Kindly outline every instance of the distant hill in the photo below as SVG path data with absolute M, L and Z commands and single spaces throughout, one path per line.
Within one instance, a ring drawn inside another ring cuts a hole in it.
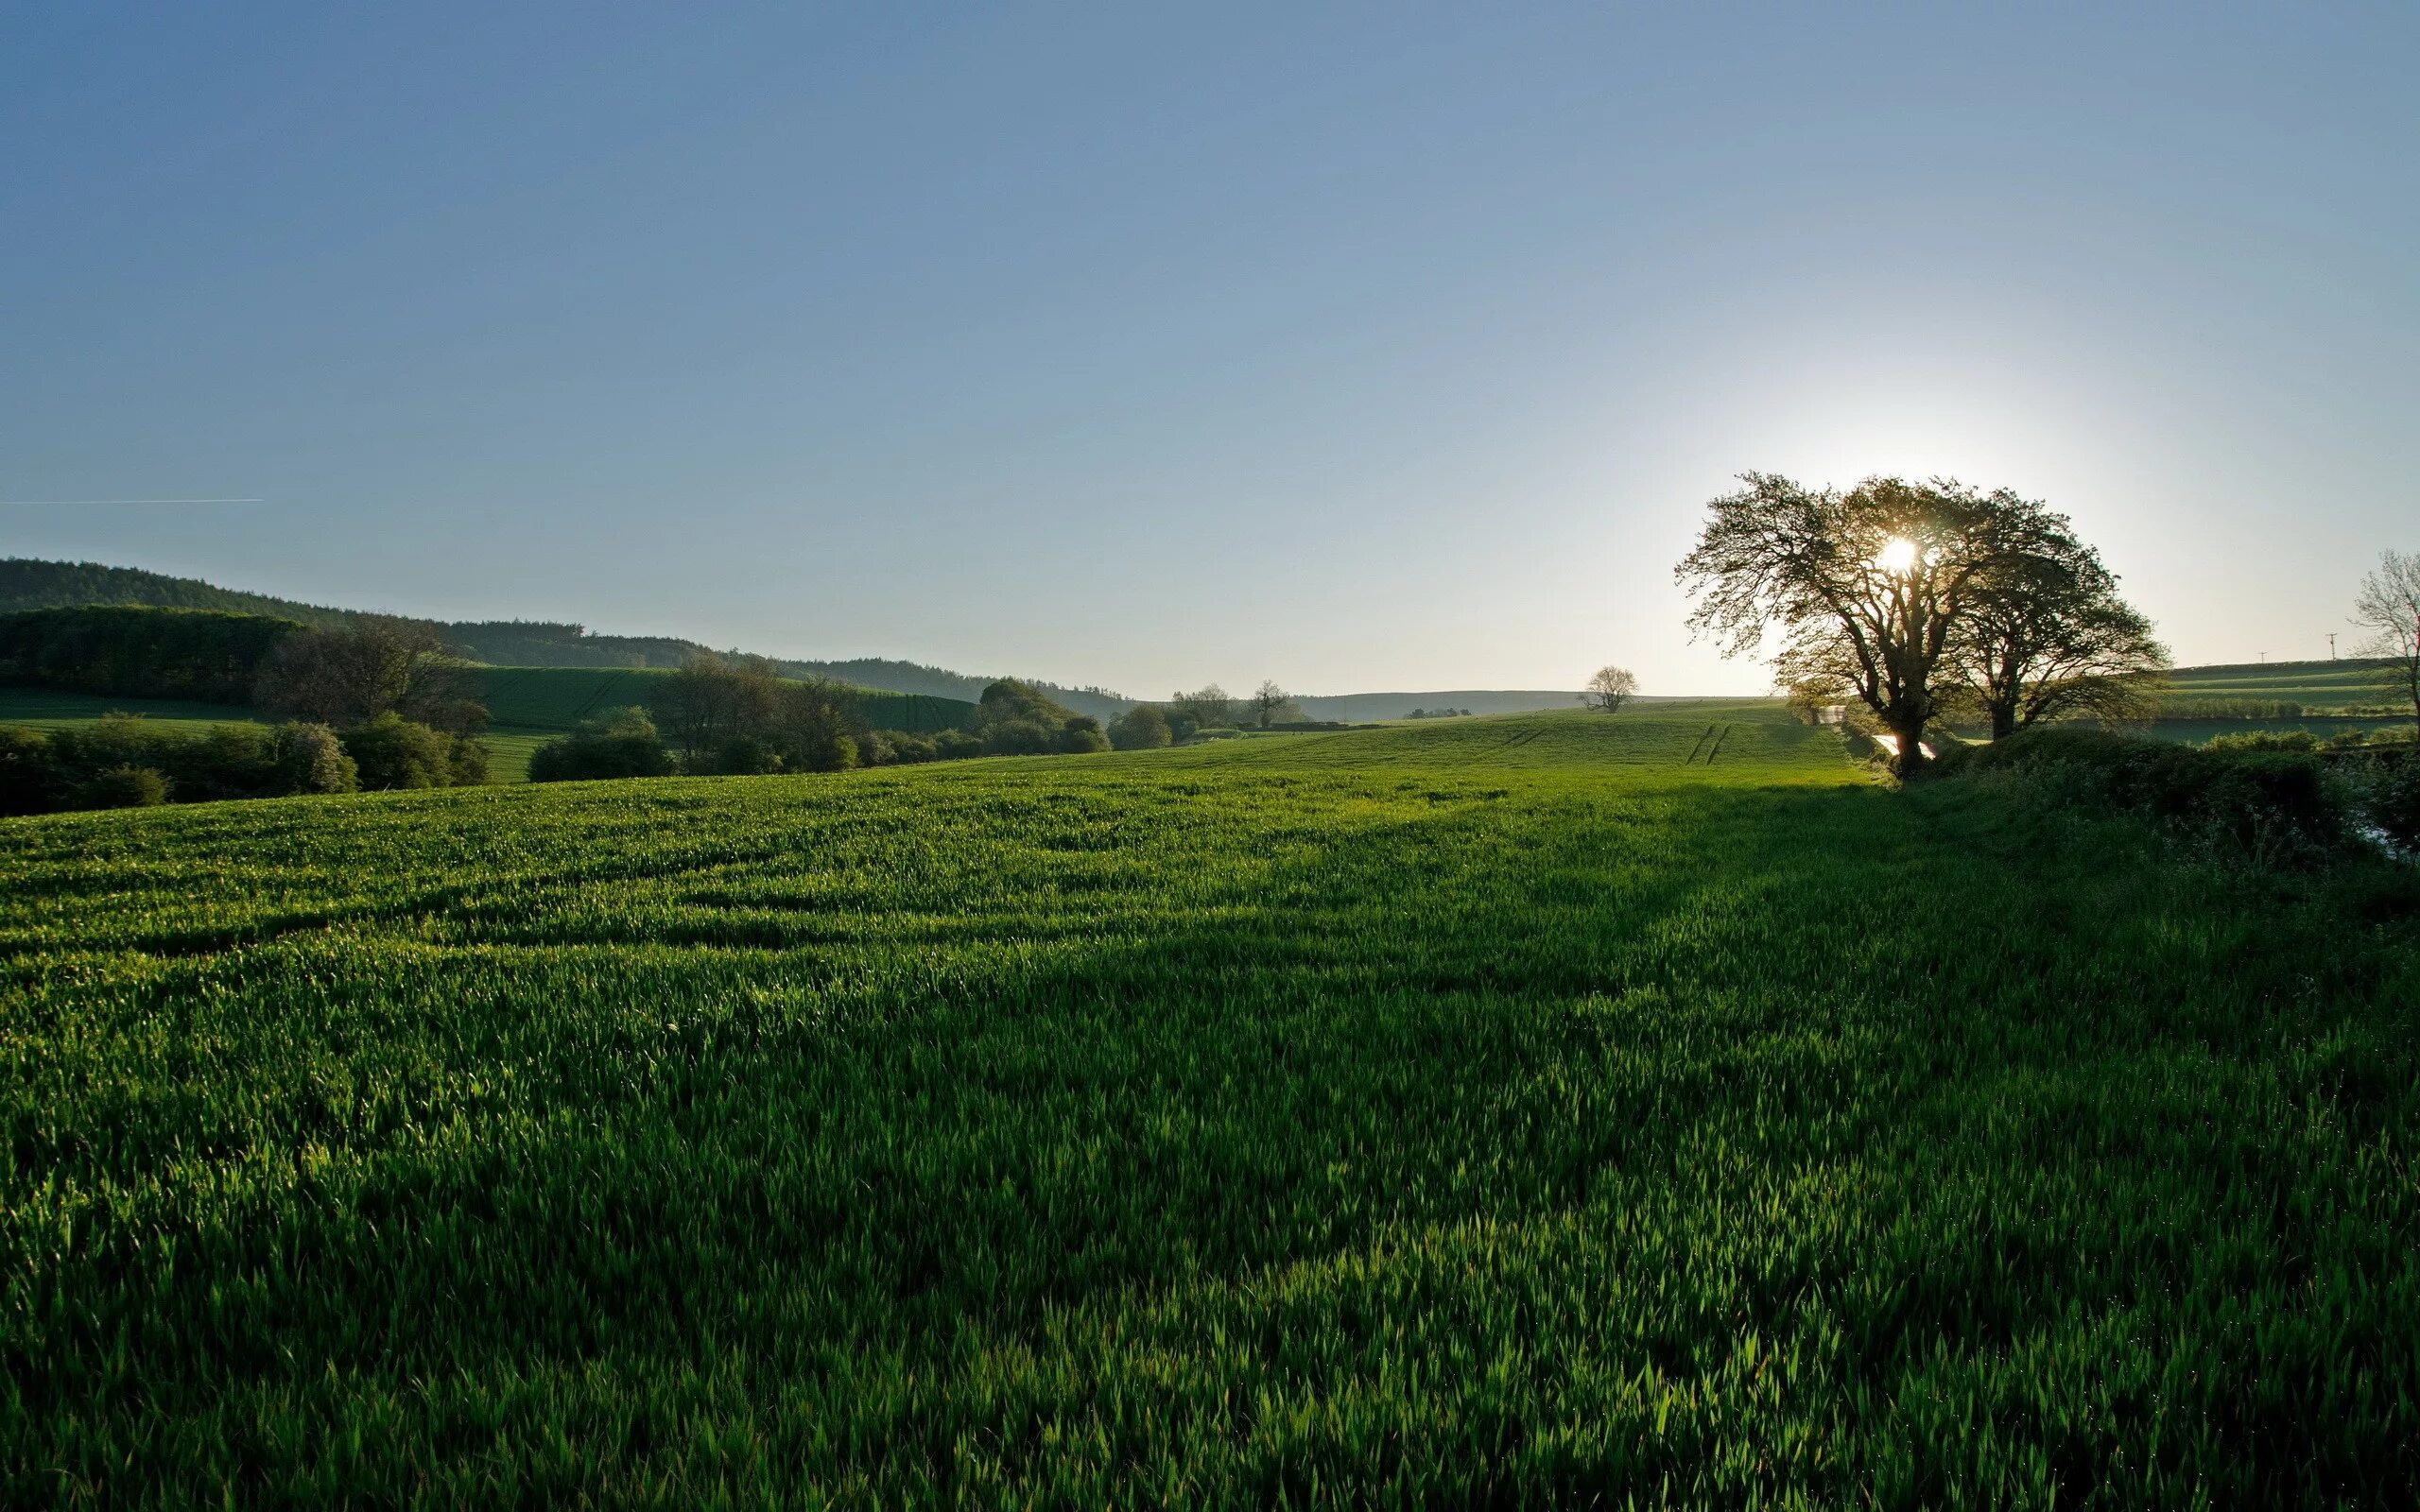
M 1401 719 L 1419 711 L 1466 710 L 1474 715 L 1578 709 L 1581 696 L 1577 691 L 1526 690 L 1452 690 L 1405 693 L 1375 693 L 1326 696 L 1298 696 L 1295 699 L 1309 719 L 1353 721 Z M 1636 702 L 1667 702 L 1669 698 L 1641 696 Z
M 100 605 L 118 605 L 199 610 L 277 616 L 323 628 L 341 627 L 358 618 L 358 611 L 324 607 L 219 587 L 196 579 L 176 577 L 138 569 L 11 558 L 0 559 L 0 612 Z
M 148 606 L 275 615 L 322 628 L 343 627 L 369 611 L 307 604 L 133 568 L 19 558 L 0 558 L 0 612 L 96 604 Z M 493 665 L 517 667 L 673 668 L 713 647 L 682 637 L 596 635 L 578 623 L 505 620 L 451 623 L 403 615 L 435 627 L 462 657 Z M 964 674 L 908 662 L 870 658 L 830 662 L 774 658 L 784 677 L 834 679 L 872 689 L 972 702 L 997 678 Z M 1135 701 L 1099 688 L 1074 688 L 1027 678 L 1040 691 L 1077 712 L 1108 719 Z

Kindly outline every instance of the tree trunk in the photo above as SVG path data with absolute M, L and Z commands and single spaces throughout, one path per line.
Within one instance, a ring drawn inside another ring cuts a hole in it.
M 2014 733 L 2016 728 L 2015 712 L 2013 705 L 1996 702 L 1991 706 L 1990 713 L 1991 737 L 1994 742 L 2004 740 Z
M 1921 778 L 1929 765 L 1929 759 L 1925 755 L 1922 741 L 1926 722 L 1920 720 L 1905 726 L 1894 725 L 1891 728 L 1898 747 L 1891 764 L 1892 774 L 1903 782 Z

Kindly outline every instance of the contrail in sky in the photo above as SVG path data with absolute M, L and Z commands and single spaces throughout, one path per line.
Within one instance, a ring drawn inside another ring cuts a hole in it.
M 160 498 L 152 499 L 24 500 L 0 500 L 0 507 L 56 507 L 256 504 L 268 502 L 260 498 Z

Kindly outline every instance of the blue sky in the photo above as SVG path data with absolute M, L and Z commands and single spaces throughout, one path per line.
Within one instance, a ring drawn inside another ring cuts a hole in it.
M 1763 673 L 1688 643 L 1671 574 L 1707 499 L 1744 468 L 1841 482 L 1886 471 L 2011 486 L 2070 511 L 2187 662 L 2319 655 L 2380 548 L 2418 549 L 2420 216 L 2420 9 L 2398 8 L 1660 8 L 161 7 L 0 9 L 0 554 L 91 558 L 322 601 L 450 617 L 538 616 L 805 656 L 890 655 L 1156 694 L 1210 679 L 1306 690 L 1570 685 L 1613 660 L 1662 693 L 1760 690 Z M 260 505 L 62 507 L 23 501 L 257 496 Z

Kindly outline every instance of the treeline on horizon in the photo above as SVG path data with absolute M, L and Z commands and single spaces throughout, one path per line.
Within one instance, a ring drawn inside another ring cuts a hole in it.
M 94 607 L 141 607 L 262 615 L 317 628 L 342 630 L 365 621 L 402 621 L 428 627 L 456 656 L 494 665 L 675 669 L 700 655 L 742 656 L 679 637 L 592 634 L 579 623 L 511 620 L 445 622 L 307 604 L 143 570 L 95 563 L 0 558 L 0 613 Z M 803 679 L 834 679 L 873 688 L 975 702 L 994 679 L 886 657 L 821 661 L 772 658 L 782 676 Z M 1136 701 L 1104 688 L 1065 686 L 1029 678 L 1022 680 L 1073 710 L 1107 719 Z
M 366 615 L 334 629 L 222 610 L 87 606 L 0 615 L 0 682 L 132 698 L 176 698 L 245 705 L 282 718 L 274 730 L 245 722 L 196 729 L 121 714 L 55 731 L 0 725 L 0 814 L 484 783 L 489 710 L 475 697 L 475 673 L 424 624 Z M 971 729 L 919 732 L 873 728 L 861 690 L 827 680 L 791 680 L 771 660 L 700 653 L 650 689 L 646 707 L 623 710 L 540 747 L 531 760 L 532 780 L 822 771 L 979 755 L 1081 753 L 1110 748 L 1101 723 L 1013 679 L 994 681 L 973 708 Z
M 489 713 L 469 693 L 461 666 L 425 627 L 403 621 L 360 620 L 349 627 L 315 627 L 274 618 L 217 611 L 97 606 L 0 616 L 0 682 L 137 697 L 173 697 L 244 704 L 280 719 L 274 729 L 238 721 L 197 730 L 122 714 L 56 730 L 0 725 L 0 812 L 15 815 L 89 808 L 147 807 L 167 802 L 448 786 L 486 782 L 489 754 L 478 739 Z
M 919 732 L 873 729 L 845 687 L 827 681 L 788 679 L 770 659 L 703 654 L 663 679 L 645 703 L 607 712 L 533 752 L 528 769 L 531 782 L 821 772 L 992 755 L 1080 754 L 1110 749 L 1110 738 L 1098 718 L 1070 710 L 1031 685 L 1007 678 L 984 688 L 969 728 Z
M 458 696 L 476 702 L 478 677 L 499 670 L 464 662 L 436 625 L 385 616 L 357 615 L 347 625 L 323 629 L 283 618 L 221 610 L 92 605 L 0 614 L 0 686 L 38 687 L 110 697 L 187 700 L 251 707 L 270 706 L 259 678 L 281 645 L 297 635 L 367 635 L 411 645 L 431 660 L 461 666 L 454 680 Z M 875 702 L 925 696 L 850 685 L 850 691 Z M 697 650 L 687 659 L 715 658 L 717 653 Z M 782 676 L 794 676 L 785 663 L 773 663 Z M 944 704 L 972 706 L 971 700 L 949 699 Z

